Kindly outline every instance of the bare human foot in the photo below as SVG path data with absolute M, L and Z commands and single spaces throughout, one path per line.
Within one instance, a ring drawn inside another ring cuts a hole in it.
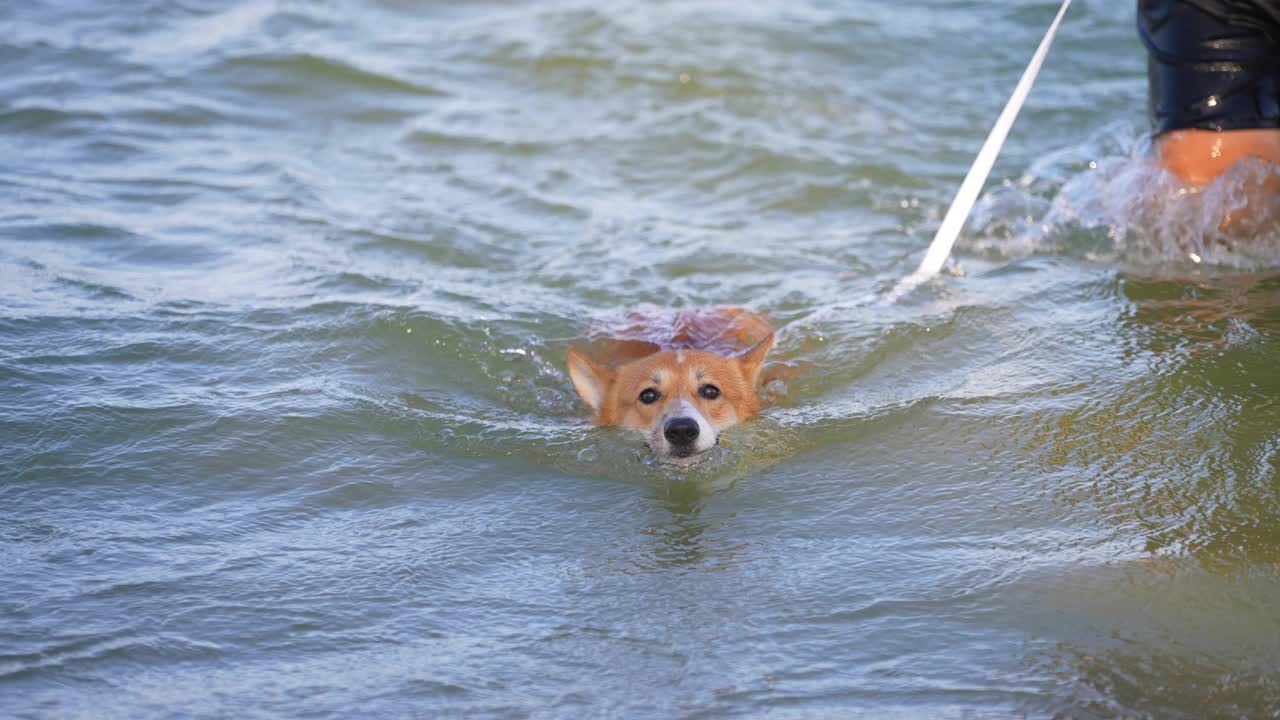
M 1257 157 L 1273 163 L 1280 163 L 1280 129 L 1253 129 L 1218 131 L 1190 129 L 1169 131 L 1157 139 L 1156 146 L 1161 164 L 1185 182 L 1199 186 L 1209 183 L 1237 161 L 1249 157 Z
M 1199 187 L 1207 185 L 1237 162 L 1249 158 L 1257 158 L 1280 165 L 1280 129 L 1249 129 L 1220 131 L 1188 129 L 1171 131 L 1160 136 L 1156 141 L 1157 156 L 1164 167 L 1184 182 Z M 1244 225 L 1255 226 L 1260 223 L 1243 222 L 1247 219 L 1266 222 L 1269 218 L 1248 218 L 1258 212 L 1266 212 L 1266 204 L 1263 199 L 1280 191 L 1280 177 L 1271 173 L 1263 183 L 1245 189 L 1249 199 L 1245 208 L 1229 212 L 1220 224 L 1220 230 L 1227 231 Z

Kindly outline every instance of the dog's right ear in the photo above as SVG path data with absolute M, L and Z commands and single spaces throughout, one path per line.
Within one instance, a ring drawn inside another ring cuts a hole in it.
M 579 395 L 594 411 L 599 412 L 604 398 L 609 386 L 613 382 L 614 374 L 612 370 L 599 366 L 574 349 L 570 349 L 568 353 L 568 368 L 570 377 Z

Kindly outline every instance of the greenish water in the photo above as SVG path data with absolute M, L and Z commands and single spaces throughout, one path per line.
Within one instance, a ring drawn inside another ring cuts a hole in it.
M 0 715 L 25 718 L 306 717 L 1276 717 L 1280 708 L 1280 242 L 1273 226 L 1219 237 L 1219 208 L 1238 201 L 1249 166 L 1202 193 L 1183 194 L 1144 161 L 1145 62 L 1127 3 L 1077 1 L 945 277 L 888 306 L 861 304 L 913 269 L 969 163 L 1056 7 L 1046 2 L 528 2 L 37 2 L 0 5 L 0 572 Z M 569 344 L 630 308 L 745 304 L 780 327 L 779 358 L 809 369 L 712 461 L 684 474 L 652 466 L 634 438 L 588 427 L 562 365 Z

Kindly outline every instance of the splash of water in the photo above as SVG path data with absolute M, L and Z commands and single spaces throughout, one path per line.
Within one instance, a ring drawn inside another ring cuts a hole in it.
M 1081 143 L 1038 159 L 1017 181 L 1009 181 L 987 193 L 974 210 L 971 249 L 1008 258 L 1032 254 L 1056 254 L 1112 264 L 1126 272 L 1145 275 L 1179 273 L 1205 266 L 1244 270 L 1258 270 L 1280 266 L 1280 198 L 1265 190 L 1280 179 L 1280 167 L 1256 159 L 1242 160 L 1205 187 L 1190 186 L 1162 168 L 1152 156 L 1149 138 L 1124 124 L 1113 124 Z
M 918 269 L 899 283 L 886 298 L 886 302 L 894 302 L 912 289 L 940 272 L 969 214 L 1032 87 L 1072 0 L 1063 0 L 1059 10 L 970 168 L 956 196 L 946 214 Z

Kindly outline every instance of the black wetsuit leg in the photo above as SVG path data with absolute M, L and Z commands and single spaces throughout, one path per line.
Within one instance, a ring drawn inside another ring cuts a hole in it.
M 1151 111 L 1155 135 L 1178 129 L 1228 130 L 1254 128 L 1280 128 L 1280 0 L 1138 0 L 1138 31 L 1149 52 L 1148 70 Z

